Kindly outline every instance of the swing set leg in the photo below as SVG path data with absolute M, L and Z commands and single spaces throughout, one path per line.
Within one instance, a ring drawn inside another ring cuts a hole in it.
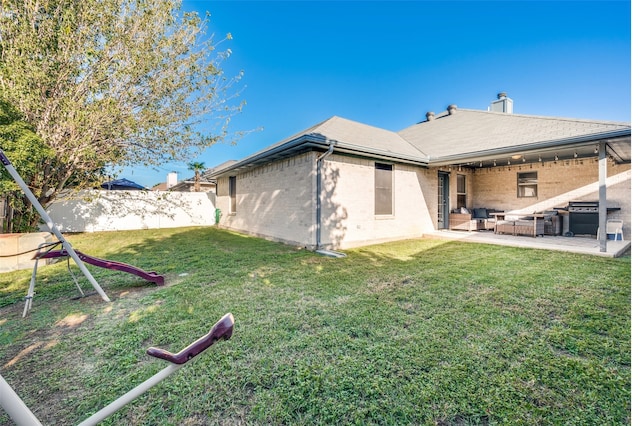
M 0 161 L 15 181 L 21 188 L 31 203 L 36 209 L 50 230 L 58 239 L 62 244 L 64 249 L 68 252 L 70 257 L 74 260 L 78 267 L 89 281 L 104 301 L 110 302 L 109 298 L 100 286 L 74 250 L 71 245 L 63 236 L 43 207 L 18 173 L 4 153 L 0 148 Z

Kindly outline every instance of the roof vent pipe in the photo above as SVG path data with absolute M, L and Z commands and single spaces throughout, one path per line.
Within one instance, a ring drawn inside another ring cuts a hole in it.
M 428 112 L 427 111 L 426 116 L 427 121 L 433 121 L 435 118 L 435 113 L 433 112 Z
M 449 114 L 449 115 L 453 115 L 457 110 L 457 105 L 453 104 L 448 106 L 447 110 Z

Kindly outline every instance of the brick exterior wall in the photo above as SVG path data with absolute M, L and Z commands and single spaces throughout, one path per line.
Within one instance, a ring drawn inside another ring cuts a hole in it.
M 393 215 L 376 217 L 374 210 L 375 200 L 375 160 L 351 157 L 334 153 L 325 158 L 322 164 L 322 213 L 321 244 L 324 248 L 341 249 L 387 241 L 418 237 L 437 228 L 438 198 L 437 192 L 438 170 L 399 164 L 393 164 Z M 236 196 L 237 208 L 235 214 L 229 212 L 229 178 L 224 176 L 218 179 L 217 206 L 222 212 L 220 226 L 245 233 L 312 249 L 316 247 L 316 160 L 322 153 L 311 152 L 239 172 L 236 176 Z M 456 174 L 461 173 L 467 176 L 467 207 L 484 207 L 510 211 L 534 212 L 565 206 L 572 200 L 598 200 L 598 164 L 596 159 L 577 160 L 526 164 L 494 168 L 450 170 L 450 206 L 456 208 Z M 630 165 L 614 165 L 609 162 L 607 171 L 612 183 L 608 190 L 609 204 L 622 209 L 608 217 L 624 219 L 624 238 L 630 238 L 631 224 L 630 181 Z M 538 171 L 538 196 L 534 198 L 517 198 L 517 172 Z
M 437 214 L 437 202 L 435 211 L 428 208 L 428 197 L 437 200 L 437 175 L 423 168 L 401 165 L 393 165 L 394 214 L 390 216 L 376 217 L 374 213 L 374 171 L 375 161 L 333 154 L 325 158 L 322 164 L 322 213 L 321 246 L 333 249 L 346 248 L 386 241 L 417 237 L 434 228 L 429 214 Z M 316 247 L 316 160 L 321 153 L 310 152 L 236 174 L 236 214 L 229 213 L 229 177 L 218 178 L 217 206 L 222 212 L 220 226 L 273 240 L 302 246 L 311 249 Z
M 452 170 L 451 175 L 451 204 L 455 209 L 456 191 L 456 174 L 461 173 L 467 175 L 467 207 L 475 208 L 480 207 L 492 208 L 507 211 L 530 212 L 550 210 L 556 207 L 564 207 L 571 201 L 583 200 L 587 201 L 598 200 L 599 196 L 598 189 L 599 172 L 598 159 L 594 158 L 548 162 L 534 162 L 526 164 L 517 164 L 510 167 L 485 168 L 473 170 L 464 168 L 460 171 Z M 609 213 L 608 219 L 622 219 L 624 223 L 624 235 L 626 240 L 631 238 L 631 165 L 615 165 L 612 161 L 607 161 L 607 198 L 609 207 L 621 207 L 620 211 Z M 517 198 L 517 173 L 535 171 L 538 175 L 538 196 L 534 198 Z
M 216 207 L 222 211 L 220 226 L 226 228 L 273 240 L 311 248 L 315 243 L 315 160 L 317 153 L 310 152 L 301 155 L 241 171 L 236 174 L 236 213 L 230 213 L 229 180 L 228 176 L 218 178 L 217 200 Z
M 346 248 L 393 240 L 419 237 L 429 230 L 433 229 L 434 220 L 430 218 L 429 197 L 437 198 L 437 181 L 428 177 L 434 174 L 423 168 L 398 164 L 393 164 L 393 214 L 386 216 L 375 216 L 375 197 L 374 160 L 357 158 L 334 154 L 326 158 L 324 162 L 323 176 L 324 180 L 322 244 L 334 248 Z

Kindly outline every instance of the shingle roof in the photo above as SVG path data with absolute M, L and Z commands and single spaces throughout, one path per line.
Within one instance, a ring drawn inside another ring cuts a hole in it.
M 413 157 L 417 158 L 424 157 L 424 153 L 408 142 L 402 137 L 398 133 L 353 121 L 336 116 L 327 120 L 312 128 L 307 130 L 306 134 L 316 134 L 321 135 L 331 141 L 335 141 L 336 148 L 345 147 L 361 147 L 369 150 L 373 149 L 379 152 L 384 152 L 405 157 Z
M 437 163 L 439 159 L 446 161 L 488 153 L 497 150 L 539 149 L 546 144 L 552 146 L 601 139 L 621 134 L 624 140 L 616 149 L 617 161 L 630 161 L 630 123 L 524 115 L 474 110 L 458 109 L 454 114 L 441 113 L 433 120 L 422 122 L 397 132 L 383 129 L 335 116 L 328 119 L 251 155 L 233 165 L 222 165 L 207 173 L 216 176 L 237 168 L 248 167 L 308 149 L 326 147 L 333 143 L 336 151 L 360 155 L 366 155 L 417 164 Z
M 237 162 L 236 160 L 228 160 L 212 168 L 210 168 L 203 172 L 202 175 L 203 180 L 214 180 L 215 173 L 219 170 L 224 169 L 229 167 Z M 192 179 L 193 180 L 195 179 L 195 175 Z
M 426 158 L 423 153 L 395 132 L 334 116 L 326 120 L 265 148 L 251 155 L 228 166 L 223 164 L 208 172 L 213 177 L 217 177 L 229 171 L 250 167 L 310 149 L 327 149 L 332 143 L 336 152 L 371 156 L 388 159 L 426 165 Z
M 442 113 L 434 120 L 422 122 L 402 130 L 397 133 L 433 159 L 496 149 L 513 148 L 543 142 L 549 142 L 614 131 L 630 129 L 630 124 L 626 123 L 524 115 L 474 110 L 458 109 L 454 114 Z

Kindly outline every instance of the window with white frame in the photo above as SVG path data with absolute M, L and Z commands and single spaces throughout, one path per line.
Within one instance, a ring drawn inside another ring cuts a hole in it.
M 229 189 L 230 205 L 229 210 L 230 208 L 230 213 L 236 213 L 236 176 L 232 176 L 230 177 L 229 178 Z
M 537 170 L 532 172 L 519 172 L 517 175 L 517 197 L 520 198 L 537 197 L 538 181 Z
M 459 208 L 463 207 L 467 207 L 467 194 L 466 175 L 461 174 L 457 174 L 457 207 Z
M 393 167 L 391 164 L 379 163 L 375 163 L 375 215 L 393 215 Z

